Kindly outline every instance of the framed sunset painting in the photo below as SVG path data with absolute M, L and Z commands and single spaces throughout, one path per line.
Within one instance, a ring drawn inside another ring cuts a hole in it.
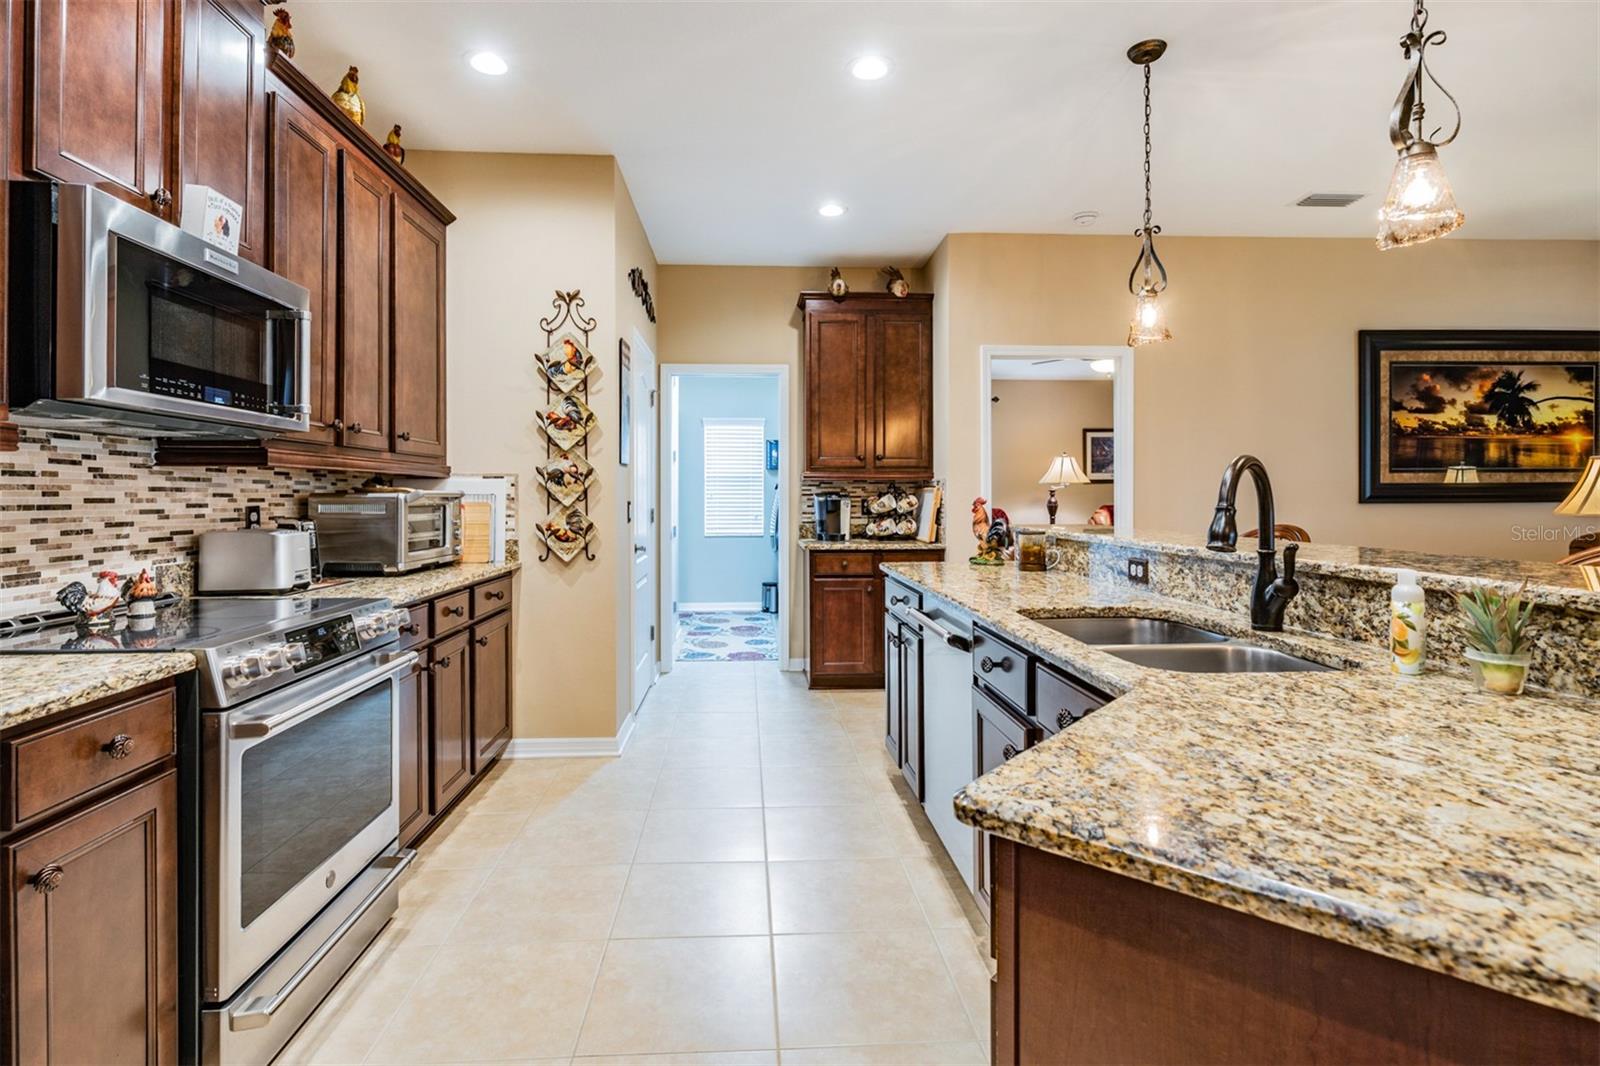
M 1361 331 L 1358 336 L 1360 393 L 1361 502 L 1559 501 L 1566 495 L 1597 448 L 1597 381 L 1600 377 L 1600 331 Z

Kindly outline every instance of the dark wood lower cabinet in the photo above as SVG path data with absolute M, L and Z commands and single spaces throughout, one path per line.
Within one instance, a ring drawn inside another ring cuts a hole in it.
M 992 995 L 993 1061 L 997 1066 L 1026 1063 L 1592 1063 L 1600 1061 L 1600 1023 L 1210 903 L 1112 872 L 1003 840 L 996 840 L 992 931 L 998 968 Z
M 177 771 L 169 771 L 75 814 L 0 845 L 4 873 L 10 965 L 6 979 L 15 981 L 11 1002 L 9 1061 L 24 1063 L 168 1063 L 177 1061 Z
M 885 683 L 886 641 L 884 631 L 884 578 L 878 566 L 884 562 L 942 561 L 943 549 L 876 551 L 866 548 L 860 551 L 809 551 L 808 682 L 811 688 L 882 688 Z
M 471 651 L 473 698 L 473 772 L 479 773 L 504 750 L 509 741 L 511 728 L 510 722 L 512 669 L 510 612 L 504 611 L 471 628 Z
M 432 811 L 428 751 L 431 698 L 431 685 L 426 650 L 401 682 L 399 688 L 398 746 L 399 750 L 399 843 L 407 847 L 427 825 Z
M 431 794 L 435 811 L 441 811 L 465 789 L 472 779 L 472 747 L 470 659 L 468 650 L 469 634 L 462 632 L 438 642 L 432 649 L 430 669 L 432 675 L 430 727 L 431 767 Z

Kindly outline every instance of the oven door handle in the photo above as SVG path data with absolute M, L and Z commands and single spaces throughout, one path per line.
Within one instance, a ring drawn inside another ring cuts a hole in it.
M 339 701 L 357 691 L 402 673 L 411 667 L 419 658 L 417 651 L 410 651 L 402 653 L 387 654 L 380 658 L 380 668 L 356 677 L 337 687 L 271 715 L 239 721 L 229 726 L 229 736 L 238 739 L 267 737 L 274 732 Z
M 384 877 L 352 912 L 276 992 L 269 996 L 251 998 L 229 1014 L 229 1029 L 235 1031 L 259 1029 L 270 1024 L 275 1014 L 342 939 L 385 894 L 406 871 L 416 857 L 416 850 L 404 849 L 393 855 L 380 857 L 373 865 L 392 864 Z
M 930 632 L 942 642 L 960 651 L 971 651 L 971 646 L 967 638 L 944 627 L 921 611 L 914 608 L 906 607 L 904 612 L 925 631 Z

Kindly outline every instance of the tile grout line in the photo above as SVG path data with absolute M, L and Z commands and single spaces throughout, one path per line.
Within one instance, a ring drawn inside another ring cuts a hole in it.
M 770 985 L 771 995 L 774 1056 L 781 1064 L 782 1054 L 781 1019 L 779 1005 L 778 972 L 776 959 L 775 914 L 772 897 L 771 862 L 767 823 L 767 798 L 765 790 L 766 767 L 761 757 L 763 751 L 759 718 L 761 707 L 759 682 L 756 691 L 758 777 L 761 789 L 762 841 L 763 847 L 763 872 L 766 889 Z

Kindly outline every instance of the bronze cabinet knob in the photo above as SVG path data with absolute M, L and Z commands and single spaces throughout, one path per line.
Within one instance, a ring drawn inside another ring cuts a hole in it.
M 481 636 L 474 639 L 475 644 L 480 647 L 486 647 L 489 643 L 489 638 Z
M 100 749 L 113 759 L 119 760 L 128 757 L 132 752 L 134 745 L 134 739 L 126 734 L 117 734 Z
M 435 664 L 437 667 L 446 669 L 450 667 L 451 663 L 451 656 L 442 656 Z
M 350 424 L 349 428 L 351 433 L 359 434 L 363 432 L 363 425 L 359 421 L 354 423 Z
M 59 864 L 51 863 L 45 866 L 28 881 L 37 892 L 47 894 L 52 892 L 59 887 L 64 877 L 64 870 Z
M 458 617 L 463 616 L 466 608 L 459 606 L 454 607 L 443 607 L 441 613 L 447 617 Z
M 168 189 L 164 188 L 159 188 L 150 194 L 151 203 L 158 208 L 164 209 L 172 204 L 172 195 Z
M 1002 750 L 1002 761 L 1008 761 L 1018 754 L 1018 749 L 1014 745 L 1007 743 Z
M 341 432 L 345 429 L 345 425 L 342 419 L 338 418 L 334 418 L 329 424 L 330 427 L 337 432 Z
M 415 624 L 407 623 L 398 627 L 398 631 L 405 636 L 417 635 L 419 631 L 419 627 Z
M 505 599 L 505 594 L 504 590 L 485 591 L 484 596 L 487 599 L 499 601 Z
M 979 662 L 980 669 L 985 673 L 989 673 L 997 668 L 1002 672 L 1009 672 L 1013 663 L 1009 656 L 1003 656 L 998 662 L 985 655 Z
M 412 434 L 408 431 L 401 431 L 397 433 L 397 439 L 404 441 L 410 441 L 412 438 Z
M 1056 722 L 1059 728 L 1066 728 L 1072 719 L 1070 711 L 1064 709 L 1059 711 L 1056 717 Z

